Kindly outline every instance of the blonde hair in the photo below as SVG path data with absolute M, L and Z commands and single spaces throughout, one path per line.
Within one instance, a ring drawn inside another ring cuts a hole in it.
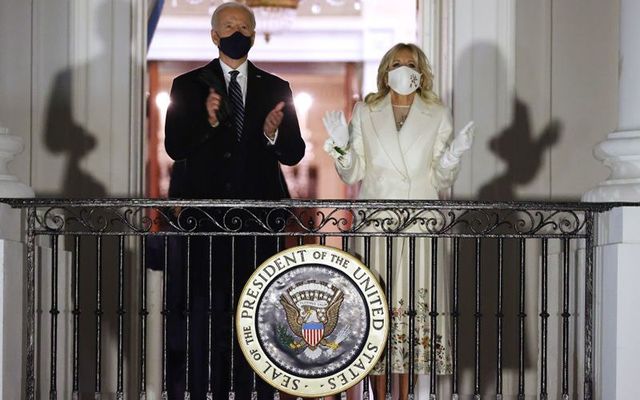
M 387 81 L 388 72 L 396 54 L 402 50 L 409 50 L 413 55 L 417 62 L 417 71 L 421 74 L 420 87 L 416 90 L 421 99 L 427 103 L 436 104 L 440 104 L 439 98 L 433 91 L 433 74 L 428 60 L 425 54 L 419 47 L 414 44 L 408 43 L 398 43 L 391 48 L 382 58 L 378 68 L 377 79 L 377 92 L 369 93 L 365 98 L 365 103 L 369 105 L 374 105 L 383 99 L 391 90 Z

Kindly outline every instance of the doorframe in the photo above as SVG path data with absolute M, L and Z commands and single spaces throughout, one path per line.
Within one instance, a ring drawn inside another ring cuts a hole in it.
M 145 162 L 147 156 L 146 151 L 148 139 L 145 134 L 147 127 L 146 115 L 148 104 L 147 94 L 148 90 L 147 75 L 147 26 L 148 22 L 147 15 L 149 8 L 149 0 L 131 0 L 131 18 L 130 22 L 131 28 L 131 50 L 130 73 L 130 121 L 129 162 L 130 167 L 129 174 L 129 191 L 131 197 L 141 197 L 145 195 L 145 183 L 146 179 Z
M 426 54 L 430 62 L 434 76 L 434 90 L 439 96 L 444 104 L 451 109 L 453 105 L 453 69 L 454 47 L 454 0 L 417 0 L 417 27 L 418 44 Z

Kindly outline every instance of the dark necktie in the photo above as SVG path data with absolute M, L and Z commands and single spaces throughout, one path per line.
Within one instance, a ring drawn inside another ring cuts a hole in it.
M 236 130 L 236 137 L 238 142 L 242 141 L 241 140 L 243 127 L 244 115 L 244 108 L 242 92 L 239 83 L 237 82 L 237 78 L 239 71 L 233 70 L 229 72 L 231 78 L 229 84 L 229 94 L 231 101 L 233 109 L 233 114 L 234 126 Z

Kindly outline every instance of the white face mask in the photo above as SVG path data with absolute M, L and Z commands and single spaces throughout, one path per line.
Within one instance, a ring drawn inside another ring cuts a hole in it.
M 388 72 L 388 83 L 391 88 L 392 89 L 399 94 L 404 95 L 410 94 L 420 87 L 420 73 L 409 67 L 405 66 L 401 66 Z

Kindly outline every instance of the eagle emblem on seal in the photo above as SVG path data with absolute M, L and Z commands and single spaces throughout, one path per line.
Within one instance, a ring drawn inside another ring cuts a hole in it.
M 312 280 L 299 283 L 293 286 L 280 296 L 280 302 L 284 309 L 288 326 L 296 337 L 286 343 L 291 350 L 311 350 L 304 353 L 311 358 L 319 354 L 317 350 L 324 348 L 335 350 L 339 347 L 340 340 L 331 341 L 327 338 L 333 333 L 338 323 L 340 311 L 344 298 L 342 290 L 325 282 Z

